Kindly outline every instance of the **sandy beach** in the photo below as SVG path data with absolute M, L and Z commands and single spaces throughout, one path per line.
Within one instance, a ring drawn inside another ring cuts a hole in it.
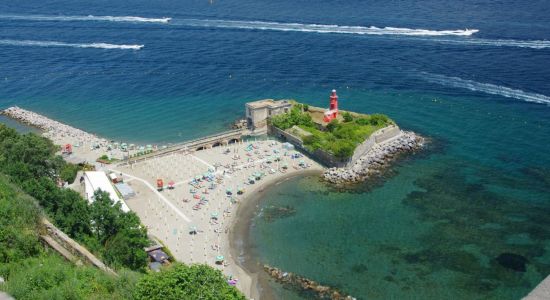
M 294 172 L 275 178 L 271 178 L 256 189 L 254 193 L 247 196 L 244 204 L 239 206 L 237 210 L 238 219 L 234 217 L 229 237 L 231 255 L 238 265 L 242 272 L 252 280 L 251 293 L 254 299 L 276 299 L 269 289 L 262 289 L 268 285 L 267 281 L 270 279 L 268 275 L 264 273 L 262 265 L 255 259 L 256 255 L 250 250 L 249 234 L 251 223 L 257 212 L 259 204 L 263 197 L 263 193 L 272 186 L 288 180 L 292 180 L 296 177 L 307 176 L 321 176 L 323 168 L 311 168 L 313 169 Z
M 140 217 L 142 224 L 148 228 L 148 232 L 163 243 L 170 251 L 176 260 L 190 264 L 194 263 L 207 264 L 222 271 L 249 299 L 261 299 L 261 294 L 257 282 L 258 274 L 252 275 L 243 268 L 243 256 L 247 255 L 245 248 L 249 224 L 263 190 L 280 181 L 302 174 L 319 174 L 324 168 L 303 154 L 276 140 L 252 140 L 196 151 L 183 150 L 160 156 L 156 156 L 130 164 L 122 161 L 118 164 L 95 164 L 97 169 L 118 174 L 135 192 L 135 196 L 125 200 L 127 206 Z M 4 114 L 19 121 L 43 130 L 43 135 L 58 145 L 73 144 L 73 154 L 64 157 L 70 161 L 83 159 L 92 162 L 107 151 L 123 158 L 121 149 L 107 149 L 109 141 L 29 111 L 15 107 L 5 110 Z M 159 178 L 163 181 L 162 189 L 157 188 Z
M 129 165 L 113 166 L 108 169 L 118 174 L 122 173 L 125 181 L 136 191 L 137 196 L 126 201 L 128 206 L 138 214 L 151 233 L 163 242 L 170 249 L 177 260 L 187 263 L 204 263 L 219 269 L 226 275 L 237 280 L 237 287 L 250 298 L 259 299 L 260 294 L 257 288 L 256 279 L 247 273 L 239 264 L 239 252 L 232 251 L 233 226 L 244 218 L 250 218 L 247 207 L 255 207 L 254 197 L 271 184 L 275 183 L 287 177 L 314 171 L 320 172 L 323 167 L 294 150 L 284 150 L 282 142 L 271 140 L 245 142 L 193 152 L 178 152 Z M 166 183 L 173 181 L 174 189 L 165 188 L 159 192 L 156 188 L 156 179 L 162 179 Z

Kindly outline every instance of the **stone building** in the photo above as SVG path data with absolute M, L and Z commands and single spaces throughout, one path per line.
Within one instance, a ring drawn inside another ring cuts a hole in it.
M 280 114 L 289 112 L 292 105 L 290 101 L 286 100 L 281 100 L 265 99 L 246 103 L 246 118 L 249 129 L 254 131 L 259 130 L 267 130 L 267 120 L 272 116 Z

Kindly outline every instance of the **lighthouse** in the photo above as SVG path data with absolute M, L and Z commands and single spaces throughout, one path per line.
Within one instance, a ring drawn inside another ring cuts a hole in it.
M 331 93 L 330 98 L 329 110 L 327 110 L 324 114 L 324 121 L 328 123 L 329 122 L 334 119 L 337 118 L 338 114 L 338 96 L 335 89 L 333 89 Z

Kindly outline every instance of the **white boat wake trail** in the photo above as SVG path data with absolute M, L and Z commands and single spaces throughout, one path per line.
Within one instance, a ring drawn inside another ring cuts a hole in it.
M 177 25 L 200 27 L 233 28 L 239 29 L 262 30 L 285 31 L 325 33 L 355 34 L 360 35 L 396 35 L 419 36 L 469 36 L 477 32 L 477 29 L 455 30 L 439 30 L 417 29 L 389 27 L 385 27 L 381 28 L 373 26 L 368 27 L 360 26 L 347 26 L 333 25 L 311 24 L 289 23 L 254 21 L 238 21 L 226 20 L 204 19 L 178 19 L 171 23 Z
M 170 23 L 176 25 L 199 27 L 257 30 L 284 31 L 294 32 L 323 33 L 361 35 L 396 36 L 407 37 L 411 39 L 457 45 L 471 45 L 501 47 L 515 47 L 539 49 L 550 48 L 550 41 L 540 40 L 487 39 L 471 37 L 480 30 L 476 29 L 436 30 L 387 27 L 376 27 L 328 25 L 316 24 L 286 23 L 275 22 L 220 20 L 212 19 L 177 19 Z
M 461 45 L 488 46 L 499 47 L 518 47 L 522 48 L 543 49 L 550 48 L 550 41 L 544 40 L 523 40 L 501 39 L 480 39 L 476 38 L 466 39 L 442 39 L 437 38 L 433 39 L 421 39 L 425 41 L 444 43 L 442 44 Z
M 469 90 L 479 92 L 483 92 L 488 94 L 497 95 L 509 98 L 513 98 L 529 102 L 544 104 L 550 105 L 550 97 L 545 95 L 527 92 L 519 90 L 487 83 L 481 83 L 470 80 L 467 80 L 456 77 L 449 77 L 442 75 L 426 73 L 422 73 L 421 76 L 424 80 L 445 86 L 468 89 Z
M 143 45 L 132 45 L 100 43 L 69 43 L 54 41 L 44 41 L 22 40 L 13 40 L 5 39 L 0 41 L 0 45 L 19 46 L 24 46 L 47 47 L 61 47 L 84 48 L 112 49 L 133 50 L 139 50 L 145 46 Z
M 91 15 L 85 16 L 69 16 L 35 15 L 0 15 L 0 19 L 17 20 L 40 21 L 97 21 L 120 22 L 131 22 L 138 23 L 136 22 L 151 23 L 168 23 L 172 18 L 151 18 L 132 16 L 95 16 Z

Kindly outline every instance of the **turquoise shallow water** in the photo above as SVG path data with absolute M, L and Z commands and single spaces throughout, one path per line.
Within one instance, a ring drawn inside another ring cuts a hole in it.
M 416 102 L 417 106 L 397 104 L 375 106 L 382 111 L 395 110 L 392 115 L 406 124 L 430 138 L 428 150 L 401 161 L 382 178 L 344 190 L 328 186 L 314 176 L 282 183 L 267 192 L 260 206 L 261 212 L 254 220 L 251 230 L 251 242 L 261 262 L 277 266 L 286 271 L 294 272 L 340 289 L 362 299 L 515 299 L 523 297 L 550 272 L 550 226 L 548 222 L 550 186 L 547 151 L 548 120 L 541 118 L 525 118 L 513 107 L 500 107 L 498 111 L 488 109 L 492 104 L 480 102 L 477 98 L 460 98 L 452 96 L 416 95 L 409 93 L 375 95 L 371 93 L 368 99 L 401 98 L 397 102 Z M 529 261 L 525 272 L 514 271 L 499 264 L 496 259 L 502 252 L 522 255 Z M 281 298 L 309 296 L 285 290 L 274 284 Z M 295 215 L 278 216 L 275 208 L 287 206 L 295 210 Z
M 0 2 L 0 108 L 17 105 L 108 138 L 141 144 L 178 142 L 226 129 L 234 119 L 244 116 L 244 102 L 264 98 L 293 98 L 319 106 L 328 106 L 328 91 L 337 88 L 341 108 L 366 113 L 380 112 L 388 114 L 403 128 L 413 130 L 431 139 L 430 149 L 398 164 L 383 180 L 338 192 L 312 178 L 286 182 L 267 192 L 262 207 L 289 205 L 296 209 L 295 215 L 266 222 L 259 216 L 249 238 L 257 248 L 257 259 L 338 287 L 360 298 L 451 299 L 473 298 L 516 299 L 527 293 L 549 271 L 550 141 L 550 7 L 546 1 L 496 1 L 483 0 L 447 1 L 268 1 L 248 0 L 201 1 L 110 1 L 26 0 Z M 501 253 L 514 253 L 528 260 L 526 272 L 513 271 L 500 265 L 496 259 Z M 441 34 L 444 29 L 464 34 L 466 28 L 480 30 L 469 36 Z M 133 17 L 172 19 L 168 22 L 137 21 Z M 279 298 L 301 297 L 290 290 L 279 293 Z M 0 117 L 0 122 L 21 126 Z

